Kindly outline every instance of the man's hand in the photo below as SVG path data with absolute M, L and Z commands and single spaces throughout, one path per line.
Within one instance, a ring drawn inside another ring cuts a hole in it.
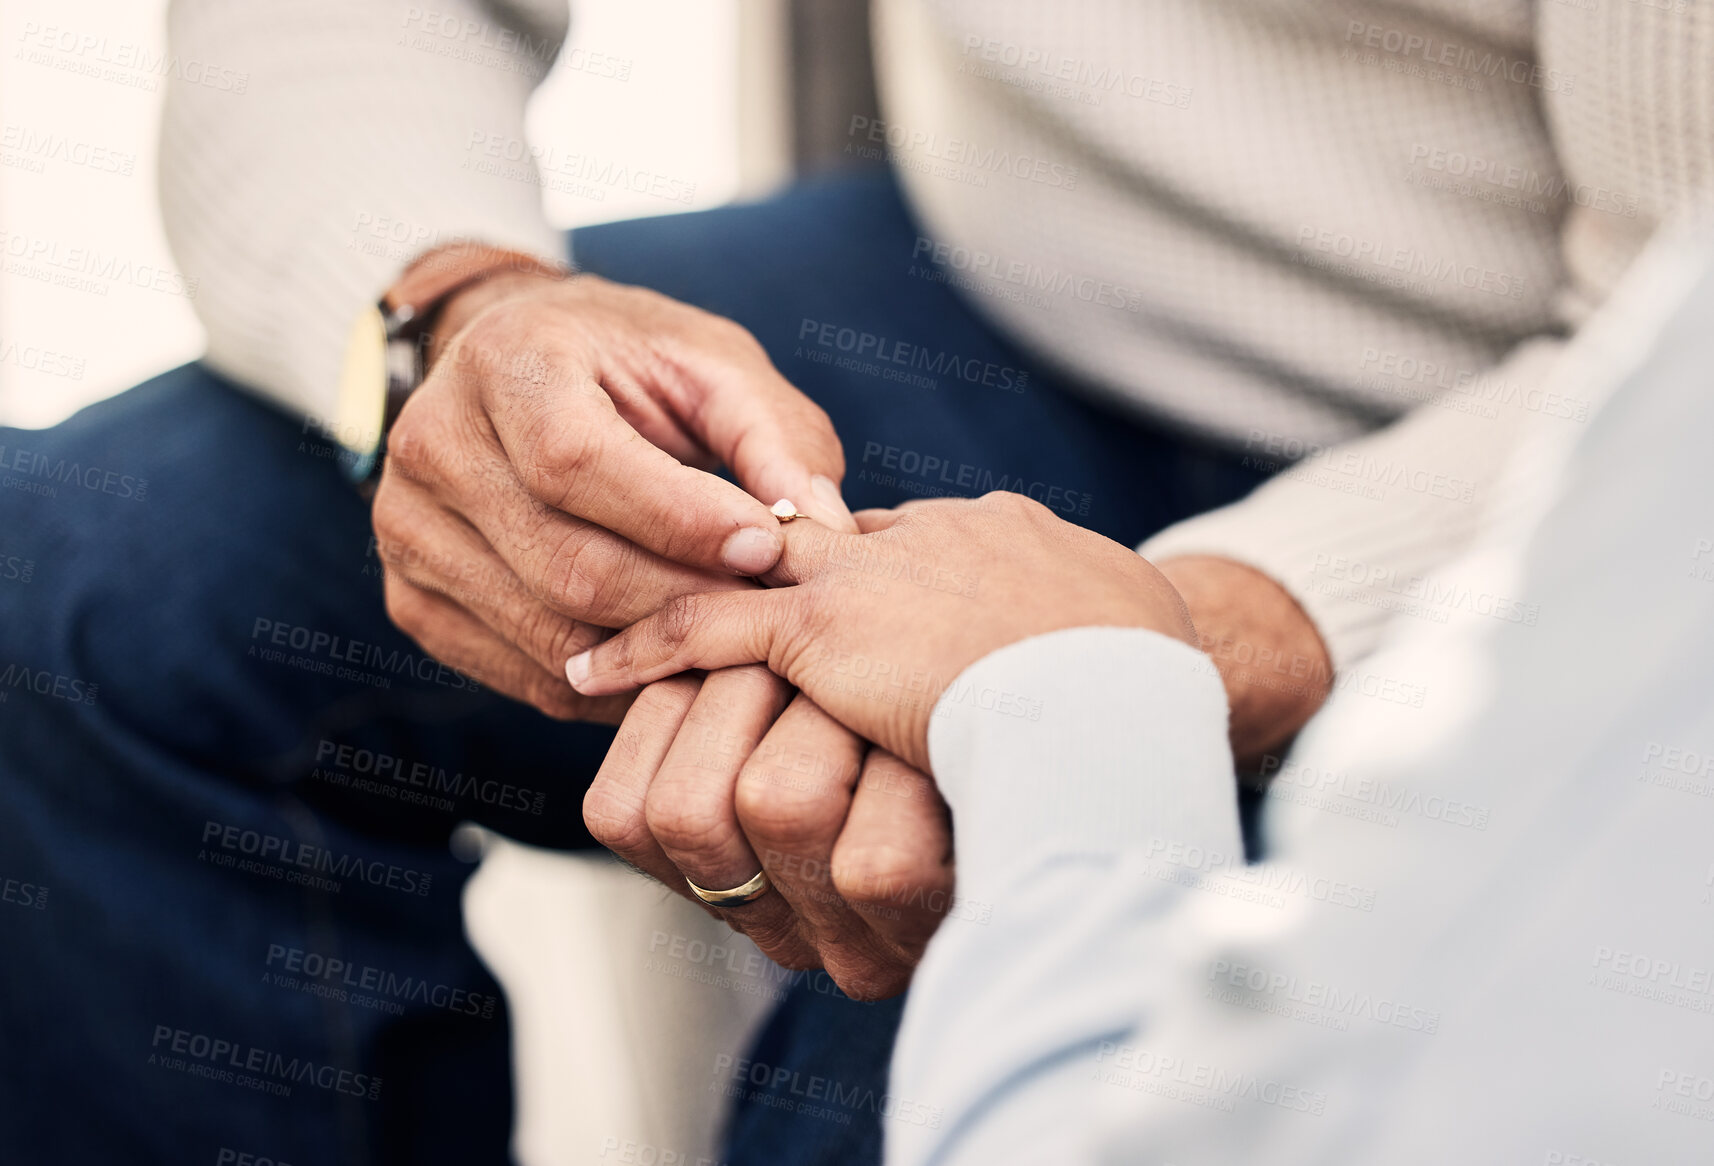
M 1130 549 L 1054 516 L 1047 508 L 1016 494 L 992 493 L 978 500 L 948 499 L 910 503 L 892 512 L 865 511 L 857 520 L 869 534 L 845 535 L 801 521 L 786 528 L 787 550 L 772 580 L 800 584 L 755 593 L 686 595 L 570 662 L 567 672 L 580 693 L 610 696 L 688 669 L 765 663 L 846 726 L 926 773 L 929 716 L 940 693 L 965 667 L 1002 646 L 1037 634 L 1080 626 L 1142 627 L 1194 644 L 1198 641 L 1183 601 L 1161 573 Z
M 780 557 L 781 528 L 760 498 L 791 497 L 802 509 L 838 526 L 851 522 L 835 485 L 844 473 L 841 447 L 825 414 L 774 370 L 760 346 L 738 325 L 649 291 L 582 276 L 566 281 L 514 272 L 478 285 L 447 303 L 430 371 L 395 423 L 373 512 L 390 616 L 432 655 L 555 717 L 617 720 L 626 702 L 582 701 L 564 682 L 566 659 L 680 594 L 745 588 Z M 730 466 L 743 490 L 698 467 Z
M 479 285 L 448 303 L 437 332 L 433 369 L 394 427 L 374 515 L 391 613 L 428 651 L 555 716 L 618 721 L 631 699 L 581 699 L 564 679 L 565 658 L 681 593 L 746 588 L 779 557 L 781 529 L 763 502 L 786 497 L 833 529 L 857 529 L 838 494 L 843 454 L 824 414 L 776 373 L 752 338 L 736 325 L 649 292 L 583 277 L 568 284 L 520 273 Z M 899 992 L 950 899 L 946 812 L 927 779 L 860 741 L 805 700 L 790 704 L 790 687 L 760 669 L 738 669 L 654 686 L 636 701 L 588 798 L 586 817 L 597 838 L 685 894 L 682 870 L 718 886 L 722 863 L 766 867 L 780 893 L 733 922 L 791 967 L 823 966 L 852 993 L 872 997 Z M 694 466 L 729 465 L 753 497 Z M 814 768 L 782 777 L 766 760 L 776 755 Z
M 639 694 L 583 804 L 591 834 L 621 857 L 695 903 L 684 878 L 714 889 L 740 885 L 762 869 L 773 889 L 753 902 L 726 909 L 705 908 L 753 939 L 764 953 L 785 968 L 823 968 L 847 994 L 864 1000 L 902 992 L 930 937 L 951 904 L 953 880 L 949 815 L 931 780 L 889 754 L 867 745 L 766 669 L 750 666 L 659 681 Z
M 1198 632 L 1201 648 L 1212 657 L 1226 688 L 1230 709 L 1230 741 L 1240 771 L 1252 771 L 1266 752 L 1284 746 L 1322 705 L 1331 689 L 1333 673 L 1328 653 L 1312 621 L 1284 589 L 1263 573 L 1232 560 L 1211 556 L 1185 556 L 1161 561 L 1158 568 L 1183 597 Z

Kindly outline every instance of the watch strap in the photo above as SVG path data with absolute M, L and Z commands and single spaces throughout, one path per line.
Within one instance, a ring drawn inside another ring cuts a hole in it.
M 433 314 L 455 293 L 500 274 L 519 270 L 561 279 L 571 274 L 571 267 L 526 253 L 475 242 L 459 242 L 431 250 L 416 258 L 382 296 L 380 307 L 388 321 L 390 335 L 396 331 L 420 334 L 431 327 Z

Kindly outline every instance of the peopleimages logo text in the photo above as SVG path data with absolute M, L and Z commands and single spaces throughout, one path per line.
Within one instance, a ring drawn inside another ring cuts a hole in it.
M 971 384 L 1022 394 L 1026 391 L 1029 375 L 1026 371 L 974 358 L 962 358 L 956 354 L 890 338 L 860 329 L 804 318 L 800 324 L 799 338 L 818 347 L 932 375 L 950 375 Z
M 366 860 L 348 853 L 337 853 L 320 845 L 210 820 L 205 822 L 201 837 L 203 845 L 289 866 L 345 878 L 354 876 L 365 883 L 425 897 L 431 890 L 433 874 L 377 860 Z
M 428 656 L 386 647 L 287 622 L 257 617 L 253 624 L 252 641 L 260 641 L 277 648 L 287 648 L 338 663 L 356 665 L 457 689 L 480 691 L 481 685 L 477 680 Z
M 227 1070 L 253 1074 L 280 1084 L 308 1084 L 331 1092 L 374 1100 L 380 1096 L 382 1078 L 295 1056 L 289 1057 L 273 1051 L 166 1025 L 156 1025 L 151 1043 L 151 1062 L 168 1054 L 175 1054 Z
M 63 485 L 130 500 L 145 501 L 150 480 L 97 465 L 82 463 L 72 459 L 55 458 L 19 447 L 0 444 L 0 473 L 5 475 L 6 484 L 32 487 L 24 491 L 57 497 L 57 487 Z
M 1018 179 L 1067 190 L 1075 188 L 1079 175 L 1077 167 L 1049 159 L 980 144 L 967 139 L 944 136 L 937 132 L 855 115 L 848 125 L 848 139 L 867 141 L 907 160 L 918 157 L 966 168 L 974 173 L 990 175 L 1001 174 Z

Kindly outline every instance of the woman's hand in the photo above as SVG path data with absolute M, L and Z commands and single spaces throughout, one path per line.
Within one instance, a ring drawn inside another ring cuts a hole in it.
M 1017 494 L 993 493 L 977 500 L 943 499 L 857 515 L 864 535 L 841 534 L 805 520 L 785 526 L 786 550 L 771 582 L 800 584 L 756 592 L 687 595 L 567 663 L 571 685 L 587 697 L 618 694 L 685 670 L 765 663 L 848 728 L 928 772 L 927 733 L 931 711 L 943 691 L 966 667 L 998 648 L 1034 635 L 1077 626 L 1144 627 L 1197 645 L 1196 633 L 1181 597 L 1157 570 L 1128 548 L 1055 517 L 1047 508 Z

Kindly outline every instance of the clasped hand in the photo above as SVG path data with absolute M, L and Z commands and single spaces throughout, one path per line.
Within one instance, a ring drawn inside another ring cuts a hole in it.
M 630 862 L 669 883 L 684 876 L 710 889 L 736 886 L 763 869 L 775 892 L 724 913 L 766 948 L 784 946 L 794 933 L 818 950 L 838 984 L 857 995 L 900 989 L 946 907 L 951 887 L 946 819 L 929 773 L 928 725 L 938 697 L 965 667 L 997 648 L 1032 635 L 1079 626 L 1145 627 L 1195 643 L 1195 632 L 1181 598 L 1160 573 L 1129 549 L 1057 518 L 1045 507 L 1017 494 L 995 493 L 978 500 L 940 500 L 856 515 L 860 535 L 799 521 L 785 528 L 785 553 L 770 577 L 777 589 L 686 594 L 568 662 L 567 677 L 586 697 L 612 696 L 646 685 L 586 801 L 586 817 L 601 839 Z M 770 675 L 790 681 L 799 694 L 771 729 L 765 723 L 778 707 L 710 700 L 682 676 L 693 670 L 733 670 L 764 690 Z M 674 806 L 663 829 L 656 806 Z M 865 756 L 853 733 L 876 744 Z
M 1136 555 L 1015 496 L 929 503 L 862 516 L 864 535 L 838 496 L 844 457 L 828 417 L 775 371 L 758 343 L 737 325 L 654 293 L 585 276 L 567 281 L 516 273 L 463 292 L 444 311 L 434 366 L 395 423 L 373 515 L 390 617 L 432 654 L 552 717 L 623 723 L 585 802 L 585 819 L 596 840 L 687 899 L 686 876 L 711 889 L 735 886 L 765 869 L 775 891 L 720 914 L 786 968 L 823 967 L 852 996 L 871 999 L 900 992 L 951 900 L 951 822 L 926 770 L 926 725 L 937 685 L 998 644 L 1053 627 L 1153 619 L 1180 635 L 1189 625 L 1171 587 Z M 878 700 L 838 662 L 864 655 L 925 678 L 907 700 Z M 975 581 L 974 594 L 910 583 L 928 563 Z M 761 501 L 785 497 L 814 519 L 782 527 Z M 575 689 L 566 682 L 568 658 L 588 668 Z M 706 471 L 728 465 L 738 485 Z
M 853 996 L 878 997 L 899 992 L 949 901 L 952 879 L 947 812 L 928 779 L 845 729 L 765 667 L 732 668 L 665 681 L 633 697 L 583 698 L 566 682 L 566 659 L 683 594 L 752 589 L 782 554 L 782 527 L 761 501 L 788 497 L 827 528 L 856 530 L 837 490 L 845 468 L 839 441 L 825 413 L 777 373 L 756 340 L 736 324 L 658 294 L 585 275 L 566 281 L 520 272 L 483 282 L 451 299 L 441 314 L 431 369 L 394 424 L 372 515 L 390 617 L 429 653 L 554 718 L 620 723 L 619 735 L 585 801 L 585 819 L 595 838 L 687 899 L 686 873 L 708 887 L 735 886 L 766 865 L 780 892 L 723 915 L 784 967 L 825 969 Z M 707 471 L 728 465 L 738 485 Z

